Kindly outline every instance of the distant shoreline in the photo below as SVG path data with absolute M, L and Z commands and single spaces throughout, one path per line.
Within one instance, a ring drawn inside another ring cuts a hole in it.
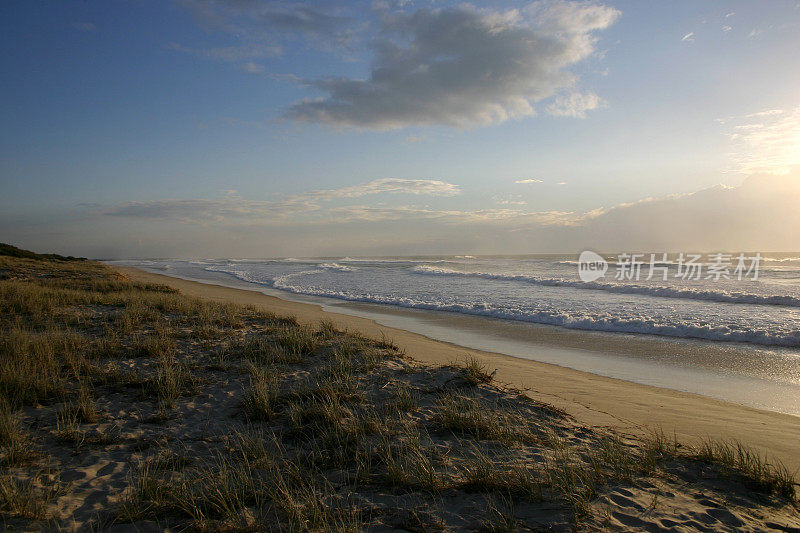
M 405 350 L 408 355 L 423 362 L 436 364 L 449 363 L 468 354 L 481 358 L 490 369 L 497 368 L 497 380 L 528 390 L 531 396 L 562 408 L 586 424 L 597 426 L 611 426 L 620 430 L 640 434 L 658 428 L 683 440 L 694 440 L 708 438 L 733 439 L 758 449 L 785 464 L 792 471 L 800 468 L 800 427 L 795 416 L 747 407 L 702 396 L 610 378 L 559 366 L 485 351 L 470 349 L 450 343 L 434 340 L 419 334 L 380 325 L 370 319 L 325 311 L 320 305 L 291 301 L 254 291 L 186 280 L 129 267 L 113 266 L 119 271 L 135 280 L 161 283 L 178 289 L 187 294 L 216 300 L 256 305 L 279 315 L 294 315 L 302 322 L 316 322 L 327 318 L 338 325 L 374 337 L 385 335 Z

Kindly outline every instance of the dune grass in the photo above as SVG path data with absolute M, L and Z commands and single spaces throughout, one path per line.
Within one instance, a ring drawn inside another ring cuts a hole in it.
M 699 461 L 714 465 L 721 465 L 729 469 L 731 474 L 742 477 L 745 483 L 759 491 L 777 495 L 789 499 L 794 499 L 796 482 L 794 475 L 784 465 L 771 463 L 761 454 L 737 442 L 727 442 L 707 440 L 700 445 L 689 449 L 686 455 Z

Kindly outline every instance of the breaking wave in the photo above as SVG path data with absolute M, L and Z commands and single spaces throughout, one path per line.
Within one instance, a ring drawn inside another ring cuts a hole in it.
M 481 272 L 467 272 L 444 268 L 421 265 L 413 267 L 411 271 L 417 274 L 436 276 L 453 276 L 523 282 L 538 285 L 554 287 L 569 287 L 579 289 L 598 290 L 621 294 L 639 294 L 649 296 L 710 301 L 725 303 L 771 305 L 800 307 L 800 298 L 791 296 L 773 295 L 761 295 L 742 292 L 720 291 L 659 286 L 635 285 L 627 285 L 599 282 L 586 282 L 556 278 L 544 278 L 535 276 Z

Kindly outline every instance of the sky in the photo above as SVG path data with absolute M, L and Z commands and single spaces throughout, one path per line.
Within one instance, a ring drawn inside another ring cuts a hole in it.
M 800 95 L 800 1 L 606 1 L 464 2 L 395 0 L 306 2 L 241 0 L 97 0 L 56 2 L 28 0 L 0 4 L 0 240 L 30 249 L 101 258 L 175 257 L 180 258 L 375 255 L 573 253 L 587 248 L 609 252 L 705 250 L 792 251 L 800 247 Z

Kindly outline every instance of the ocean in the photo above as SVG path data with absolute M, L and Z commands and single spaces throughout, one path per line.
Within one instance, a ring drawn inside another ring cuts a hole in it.
M 759 407 L 800 414 L 800 253 L 765 254 L 756 262 L 751 253 L 743 256 L 750 271 L 737 270 L 738 252 L 729 256 L 702 255 L 693 259 L 694 271 L 687 267 L 689 254 L 682 261 L 678 254 L 642 256 L 639 277 L 624 256 L 605 256 L 609 267 L 604 277 L 591 281 L 580 280 L 578 256 L 546 255 L 489 257 L 455 256 L 296 259 L 292 258 L 260 260 L 237 259 L 125 261 L 121 263 L 177 277 L 237 286 L 237 282 L 338 308 L 332 309 L 375 318 L 397 316 L 399 310 L 423 310 L 454 318 L 452 326 L 472 329 L 472 343 L 458 342 L 465 335 L 436 333 L 438 326 L 427 324 L 420 313 L 410 313 L 417 330 L 433 337 L 576 368 L 623 379 L 705 394 Z M 475 324 L 485 324 L 487 333 L 498 323 L 508 325 L 513 338 L 522 339 L 525 327 L 546 327 L 595 332 L 603 339 L 630 338 L 671 341 L 678 353 L 697 354 L 703 346 L 712 347 L 719 360 L 696 356 L 676 357 L 604 353 L 601 359 L 591 358 L 587 368 L 585 353 L 560 354 L 545 350 L 547 357 L 536 357 L 533 346 L 498 349 L 497 334 L 494 342 L 475 340 Z M 764 391 L 759 398 L 739 398 L 743 391 L 726 391 L 726 383 L 733 385 L 737 379 L 757 380 L 749 385 Z M 456 319 L 462 316 L 488 319 L 483 321 Z M 686 372 L 695 372 L 687 385 Z

